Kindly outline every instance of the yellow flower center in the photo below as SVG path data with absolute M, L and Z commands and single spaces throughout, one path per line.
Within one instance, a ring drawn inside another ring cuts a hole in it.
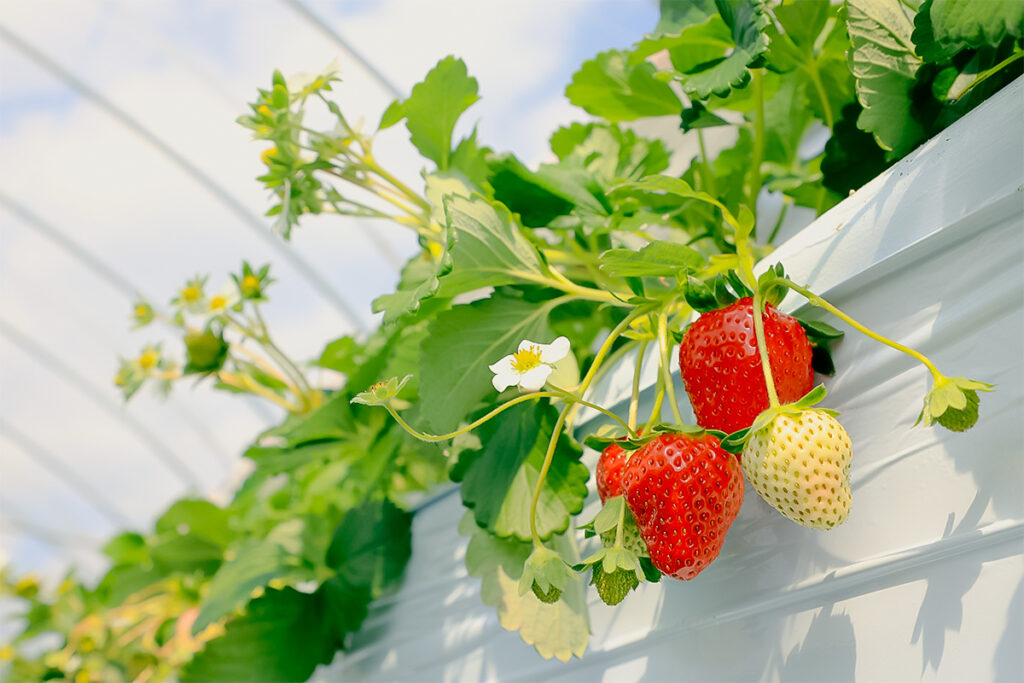
M 262 152 L 261 157 L 262 161 L 269 166 L 271 158 L 276 157 L 278 152 L 277 147 L 270 147 Z
M 259 282 L 258 278 L 253 275 L 246 275 L 242 281 L 242 288 L 247 292 L 254 292 L 258 290 L 259 286 Z
M 147 350 L 142 353 L 138 360 L 139 366 L 144 369 L 148 370 L 154 368 L 157 364 L 159 360 L 159 352 L 152 350 Z
M 37 590 L 39 585 L 38 579 L 34 575 L 30 574 L 22 577 L 15 583 L 15 592 L 20 594 L 26 592 Z
M 182 297 L 186 302 L 191 303 L 197 302 L 201 298 L 202 294 L 198 286 L 190 285 L 183 289 L 181 293 Z
M 265 105 L 260 105 L 257 110 L 260 114 L 270 117 L 272 113 L 270 109 Z
M 149 307 L 144 305 L 138 305 L 135 309 L 135 313 L 136 317 L 141 318 L 146 317 L 149 312 Z
M 0 648 L 0 661 L 8 661 L 13 659 L 16 654 L 15 648 L 9 645 L 5 645 Z
M 210 301 L 209 306 L 210 310 L 221 310 L 226 306 L 227 302 L 226 297 L 218 295 L 213 297 Z
M 538 345 L 533 345 L 515 353 L 513 357 L 512 365 L 515 370 L 520 373 L 524 373 L 541 365 L 540 348 Z

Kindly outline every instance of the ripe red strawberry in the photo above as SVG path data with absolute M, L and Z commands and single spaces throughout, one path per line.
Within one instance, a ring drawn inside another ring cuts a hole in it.
M 597 489 L 603 505 L 609 499 L 622 494 L 621 474 L 627 462 L 627 454 L 619 444 L 613 443 L 606 447 L 601 454 L 597 463 L 595 474 Z
M 718 556 L 727 531 L 740 509 L 744 489 L 743 476 L 737 459 L 720 447 L 718 439 L 712 435 L 663 434 L 650 442 L 630 458 L 621 477 L 626 500 L 655 566 L 662 572 L 682 580 L 693 579 Z
M 598 493 L 603 504 L 612 498 L 623 495 L 622 480 L 622 474 L 628 459 L 629 454 L 615 442 L 605 448 L 598 460 L 595 475 Z M 625 521 L 623 531 L 623 545 L 637 556 L 648 557 L 648 550 L 640 537 L 630 514 Z M 606 547 L 610 547 L 615 541 L 616 534 L 614 529 L 600 535 Z
M 748 297 L 739 300 L 727 307 L 702 314 L 690 327 L 684 335 L 679 352 L 681 374 L 699 425 L 707 429 L 715 429 L 730 433 L 750 426 L 756 417 L 769 406 L 769 402 L 754 330 L 752 298 Z M 795 318 L 779 312 L 768 303 L 763 316 L 766 340 L 773 377 L 780 402 L 785 403 L 796 401 L 813 388 L 812 348 L 801 325 Z

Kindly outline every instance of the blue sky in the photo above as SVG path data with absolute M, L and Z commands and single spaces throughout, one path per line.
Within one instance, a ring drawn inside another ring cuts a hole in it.
M 202 484 L 194 493 L 222 501 L 244 472 L 237 455 L 276 415 L 202 387 L 179 386 L 168 402 L 145 394 L 113 414 L 103 405 L 120 401 L 111 383 L 118 355 L 134 355 L 148 341 L 164 337 L 154 331 L 128 332 L 129 300 L 0 202 L 0 319 L 91 386 L 88 394 L 63 372 L 0 334 L 0 416 L 99 490 L 141 530 L 185 488 L 127 426 L 132 419 L 189 464 Z M 272 263 L 277 280 L 267 315 L 282 345 L 297 358 L 313 358 L 327 341 L 350 331 L 352 326 L 206 189 L 129 130 L 4 40 L 0 41 L 0 191 L 76 241 L 140 289 L 165 302 L 195 272 L 211 273 L 211 286 L 218 287 L 243 258 Z M 345 80 L 338 92 L 344 111 L 373 125 L 391 98 L 319 32 L 282 2 L 72 0 L 6 1 L 0 25 L 80 78 L 164 141 L 257 215 L 265 211 L 266 199 L 257 182 L 260 150 L 233 121 L 256 88 L 268 84 L 271 70 L 316 72 L 337 58 Z M 564 101 L 563 90 L 580 63 L 603 49 L 628 46 L 655 25 L 658 9 L 653 1 L 534 0 L 522 2 L 306 2 L 404 93 L 439 59 L 451 53 L 463 57 L 479 83 L 482 100 L 467 113 L 466 130 L 477 122 L 482 142 L 536 164 L 547 157 L 547 139 L 557 126 L 588 117 Z M 104 565 L 93 548 L 116 528 L 7 436 L 0 434 L 0 556 L 20 570 L 37 569 L 53 577 L 72 561 L 94 575 Z M 363 325 L 375 323 L 368 302 L 393 288 L 398 276 L 365 234 L 373 228 L 400 254 L 411 254 L 414 241 L 398 227 L 355 225 L 327 217 L 299 228 L 291 246 L 360 312 Z M 399 126 L 378 141 L 378 157 L 414 184 L 423 165 Z M 48 543 L 23 530 L 26 523 L 58 535 Z

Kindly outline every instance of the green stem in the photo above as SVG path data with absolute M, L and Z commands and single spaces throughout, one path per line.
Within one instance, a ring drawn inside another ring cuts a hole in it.
M 658 316 L 658 341 L 660 349 L 659 366 L 674 418 L 677 424 L 682 425 L 684 421 L 680 412 L 674 388 L 674 382 L 671 376 L 670 365 L 670 350 L 667 337 L 667 315 L 663 310 Z
M 426 211 L 430 211 L 430 206 L 428 202 L 396 177 L 377 164 L 373 156 L 368 153 L 362 158 L 363 163 L 372 171 L 391 184 L 406 195 L 412 201 L 421 207 Z
M 269 334 L 268 328 L 260 313 L 258 304 L 253 306 L 254 314 L 262 332 L 261 336 L 256 338 L 257 341 L 265 345 L 268 351 L 281 365 L 283 370 L 292 377 L 304 392 L 310 395 L 314 392 L 302 372 L 280 348 L 274 343 Z
M 665 394 L 664 380 L 659 372 L 656 384 L 656 395 L 651 414 L 648 423 L 650 425 L 661 421 L 661 409 Z
M 756 100 L 755 131 L 750 170 L 750 189 L 749 206 L 752 213 L 756 216 L 757 212 L 756 201 L 761 189 L 761 173 L 760 168 L 763 156 L 765 137 L 764 118 L 765 120 L 763 77 L 760 69 L 752 69 L 754 94 Z M 756 224 L 753 236 L 756 242 Z
M 395 191 L 370 178 L 363 179 L 346 174 L 337 168 L 327 169 L 328 174 L 353 185 L 387 202 L 407 215 L 423 224 L 427 224 L 423 214 L 403 201 L 404 195 L 396 196 Z M 376 211 L 372 207 L 349 198 L 345 198 L 344 201 L 366 211 Z M 387 194 L 381 190 L 390 190 Z
M 782 207 L 768 239 L 766 244 L 772 244 L 778 233 L 784 221 L 791 203 L 788 197 L 783 200 Z
M 603 414 L 613 419 L 626 429 L 631 439 L 636 437 L 635 431 L 620 417 L 614 413 L 602 407 L 590 402 L 584 400 L 578 397 L 573 393 L 552 384 L 548 383 L 549 387 L 561 395 L 561 397 L 573 403 L 577 403 L 583 406 L 590 408 Z
M 473 430 L 506 410 L 520 403 L 537 398 L 562 398 L 561 394 L 554 392 L 545 392 L 541 391 L 522 395 L 512 399 L 494 409 L 485 415 L 466 426 L 456 431 L 441 435 L 436 435 L 420 432 L 406 422 L 394 408 L 390 402 L 383 404 L 390 414 L 403 429 L 412 436 L 424 442 L 439 442 L 448 440 Z
M 968 93 L 987 79 L 1013 62 L 1024 57 L 1024 52 L 1018 48 L 1000 63 L 978 74 L 974 80 L 960 93 L 956 96 L 956 100 L 961 99 Z
M 762 294 L 759 287 L 755 287 L 753 299 L 753 310 L 755 334 L 769 400 L 770 407 L 775 408 L 780 405 L 773 377 L 765 338 L 762 309 Z
M 621 306 L 632 306 L 621 299 L 616 297 L 612 292 L 581 286 L 564 277 L 559 272 L 559 278 L 553 275 L 549 276 L 537 274 L 526 271 L 506 271 L 516 278 L 548 286 L 573 295 L 578 298 Z M 633 295 L 624 295 L 623 298 L 628 298 Z
M 594 379 L 600 366 L 609 352 L 616 339 L 637 319 L 651 312 L 654 306 L 638 306 L 630 313 L 612 330 L 598 351 L 593 362 L 577 392 L 582 397 Z
M 644 340 L 639 347 L 633 375 L 631 396 L 628 413 L 628 426 L 631 430 L 635 430 L 639 403 L 639 387 L 643 363 L 648 342 Z
M 717 194 L 715 188 L 715 180 L 714 175 L 709 164 L 703 133 L 701 129 L 697 129 L 697 136 L 701 160 L 701 168 L 702 172 L 701 176 L 705 185 L 704 189 L 713 196 Z
M 578 409 L 579 403 L 566 405 L 560 413 L 553 430 L 543 464 L 539 474 L 530 509 L 530 522 L 532 539 L 535 547 L 542 546 L 536 527 L 536 512 L 540 494 L 553 458 L 558 439 L 571 411 Z M 636 319 L 651 312 L 652 306 L 641 306 L 635 308 L 614 327 L 599 349 L 589 370 L 575 393 L 578 397 L 582 398 L 597 375 L 598 370 L 616 340 L 629 326 Z
M 832 130 L 834 126 L 834 115 L 818 70 L 816 62 L 811 61 L 804 69 L 810 77 L 815 88 L 816 93 L 822 106 L 825 122 L 829 129 Z
M 532 541 L 535 548 L 543 547 L 536 525 L 536 511 L 543 485 L 550 467 L 561 431 L 566 421 L 569 411 L 573 408 L 573 404 L 567 404 L 561 411 L 555 424 L 552 436 L 549 442 L 541 470 L 538 476 L 538 480 L 531 503 L 530 524 Z
M 836 316 L 867 336 L 881 343 L 915 358 L 927 367 L 936 381 L 944 377 L 929 358 L 917 351 L 885 337 L 868 328 L 808 289 L 797 284 L 786 278 L 778 278 L 776 282 L 784 285 L 804 296 L 810 304 L 822 308 Z

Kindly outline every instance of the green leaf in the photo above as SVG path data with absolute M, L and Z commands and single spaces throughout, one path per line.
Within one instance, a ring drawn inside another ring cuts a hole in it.
M 378 126 L 378 130 L 383 130 L 393 126 L 405 118 L 405 114 L 404 103 L 400 100 L 395 100 L 389 105 L 383 113 L 380 122 Z
M 890 165 L 886 158 L 885 151 L 878 146 L 873 136 L 857 127 L 857 120 L 863 110 L 859 103 L 853 102 L 843 108 L 840 119 L 835 124 L 832 137 L 826 142 L 824 157 L 821 162 L 822 182 L 825 187 L 843 196 L 858 189 L 885 170 Z
M 530 508 L 539 475 L 557 416 L 557 411 L 547 402 L 530 402 L 515 406 L 481 426 L 478 430 L 482 446 L 479 452 L 462 454 L 459 459 L 469 464 L 463 476 L 461 492 L 464 504 L 473 510 L 477 524 L 502 537 L 514 536 L 523 541 L 531 539 Z M 569 528 L 570 516 L 582 510 L 589 471 L 579 461 L 583 451 L 563 432 L 559 437 L 557 447 L 538 502 L 536 521 L 538 533 L 543 539 Z
M 613 122 L 634 120 L 645 117 L 678 114 L 682 108 L 681 102 L 668 84 L 654 78 L 655 67 L 645 62 L 630 64 L 628 52 L 613 50 L 598 54 L 595 58 L 584 63 L 575 74 L 565 93 L 570 102 L 591 114 Z
M 830 14 L 830 0 L 801 0 L 780 5 L 774 8 L 774 14 L 785 29 L 787 35 L 796 46 L 808 51 L 812 49 L 820 33 L 825 27 Z
M 555 337 L 547 322 L 550 305 L 529 302 L 517 295 L 499 289 L 489 298 L 440 312 L 431 324 L 422 348 L 422 371 L 420 379 L 420 404 L 423 416 L 437 433 L 451 432 L 480 401 L 489 396 L 496 396 L 491 380 L 492 374 L 488 367 L 504 356 L 517 350 L 519 343 L 525 339 L 546 343 Z
M 532 227 L 546 226 L 556 217 L 567 214 L 574 208 L 575 202 L 564 194 L 559 184 L 546 177 L 531 171 L 510 154 L 497 157 L 491 161 L 490 167 L 492 174 L 491 183 L 495 191 L 495 198 L 504 204 L 513 212 L 519 214 L 524 225 Z
M 916 53 L 926 62 L 941 63 L 947 62 L 956 54 L 967 47 L 965 43 L 953 42 L 939 42 L 936 38 L 931 17 L 932 0 L 924 0 L 914 18 L 914 28 L 912 35 Z
M 318 665 L 329 663 L 341 645 L 342 632 L 329 610 L 323 593 L 304 594 L 290 588 L 282 590 L 269 590 L 261 597 L 251 602 L 245 615 L 228 622 L 224 635 L 209 642 L 182 671 L 181 681 L 302 681 L 307 679 Z
M 473 189 L 490 197 L 492 196 L 491 188 L 489 180 L 491 175 L 487 160 L 491 153 L 489 148 L 481 148 L 477 142 L 477 131 L 475 128 L 470 136 L 461 140 L 451 156 L 449 169 L 450 173 L 463 176 Z
M 821 321 L 807 320 L 798 317 L 799 322 L 805 329 L 809 337 L 824 340 L 833 340 L 843 337 L 845 333 L 841 330 Z
M 717 309 L 719 305 L 717 298 L 713 290 L 706 283 L 691 275 L 687 277 L 686 286 L 684 292 L 684 297 L 686 301 L 694 310 L 702 313 Z
M 690 199 L 712 206 L 725 214 L 729 211 L 713 196 L 706 192 L 694 190 L 692 186 L 684 180 L 659 175 L 647 177 L 637 181 L 622 184 L 612 189 L 612 195 L 623 195 L 641 198 L 645 195 L 669 200 L 677 208 L 683 207 Z M 662 204 L 661 209 L 668 210 L 669 205 Z M 735 220 L 730 213 L 728 219 Z
M 421 253 L 411 259 L 403 269 L 400 282 L 395 293 L 382 295 L 373 300 L 372 309 L 375 313 L 384 312 L 383 322 L 387 324 L 395 321 L 403 315 L 418 311 L 423 301 L 435 295 L 441 286 L 439 278 L 451 271 L 452 265 L 451 256 L 444 250 L 440 257 L 435 259 L 426 253 Z
M 853 48 L 850 54 L 850 68 L 856 80 L 857 97 L 864 109 L 858 119 L 858 126 L 863 130 L 872 133 L 880 146 L 888 152 L 886 158 L 891 161 L 904 156 L 923 140 L 926 134 L 925 127 L 912 116 L 912 89 L 916 83 L 916 75 L 922 61 L 915 53 L 911 38 L 916 0 L 846 0 L 847 24 Z
M 110 558 L 114 565 L 141 564 L 147 561 L 149 554 L 145 540 L 140 534 L 129 532 L 117 535 L 102 547 L 102 551 Z
M 150 556 L 155 564 L 164 569 L 175 571 L 192 572 L 196 571 L 208 574 L 213 573 L 222 562 L 224 547 L 194 534 L 180 534 L 174 530 L 160 535 L 153 543 L 150 552 Z
M 388 500 L 368 502 L 349 511 L 335 531 L 326 558 L 327 565 L 337 570 L 339 576 L 353 585 L 370 587 L 376 596 L 389 589 L 400 581 L 411 553 L 411 529 L 412 515 L 398 508 Z
M 965 44 L 972 47 L 979 47 L 985 45 L 998 45 L 1005 37 L 1010 36 L 1019 39 L 1024 35 L 1024 2 L 1018 0 L 932 0 L 921 7 L 922 12 L 928 11 L 935 40 L 943 44 L 951 45 Z
M 654 240 L 637 251 L 626 249 L 614 249 L 603 252 L 599 257 L 600 269 L 613 276 L 630 277 L 679 277 L 681 273 L 697 268 L 705 264 L 705 259 L 699 252 L 687 246 L 676 243 Z
M 200 538 L 220 547 L 226 547 L 232 538 L 229 529 L 229 512 L 204 500 L 184 499 L 173 504 L 155 523 L 155 529 L 158 534 L 172 532 L 183 535 L 188 534 Z
M 731 90 L 745 87 L 751 78 L 749 68 L 757 65 L 768 48 L 769 42 L 764 30 L 770 24 L 762 0 L 716 0 L 720 16 L 713 16 L 704 23 L 686 27 L 674 35 L 663 36 L 653 41 L 645 41 L 638 45 L 634 57 L 667 48 L 674 68 L 669 74 L 681 84 L 686 94 L 705 100 L 713 94 L 722 97 L 728 95 Z
M 216 573 L 210 583 L 199 614 L 192 626 L 192 633 L 197 634 L 210 624 L 218 620 L 249 600 L 251 592 L 256 588 L 265 587 L 269 581 L 287 571 L 285 564 L 287 554 L 279 543 L 256 540 L 252 540 L 237 550 L 236 558 L 224 564 Z
M 554 657 L 564 662 L 573 657 L 582 657 L 589 640 L 589 620 L 585 600 L 585 589 L 582 579 L 577 575 L 571 577 L 559 600 L 553 603 L 543 603 L 531 592 L 519 595 L 519 585 L 525 563 L 530 554 L 532 545 L 514 540 L 498 538 L 481 529 L 473 522 L 471 513 L 467 513 L 459 527 L 459 533 L 470 538 L 466 554 L 466 566 L 470 575 L 482 579 L 481 596 L 484 603 L 498 609 L 499 623 L 507 630 L 518 631 L 523 640 L 534 647 L 541 656 L 548 659 Z M 576 562 L 578 557 L 570 541 L 565 536 L 555 536 L 554 547 L 570 564 Z
M 450 253 L 455 267 L 440 279 L 441 295 L 448 296 L 484 287 L 518 283 L 530 283 L 546 277 L 545 269 L 536 250 L 523 236 L 505 205 L 491 202 L 477 195 L 471 199 L 458 196 L 447 196 L 444 204 L 450 238 Z
M 668 167 L 669 159 L 668 151 L 660 140 L 651 140 L 639 137 L 633 131 L 614 125 L 576 123 L 567 128 L 560 128 L 551 138 L 551 149 L 564 162 L 560 165 L 583 169 L 601 184 L 606 186 L 622 180 L 633 180 L 663 172 Z M 604 212 L 603 204 L 596 207 L 598 212 Z
M 723 119 L 707 110 L 703 103 L 697 101 L 690 107 L 686 108 L 682 111 L 680 128 L 686 133 L 692 130 L 729 125 L 729 122 Z
M 455 124 L 461 114 L 478 99 L 476 79 L 469 77 L 463 61 L 450 56 L 441 60 L 427 75 L 422 82 L 414 86 L 409 98 L 403 104 L 407 127 L 411 135 L 411 140 L 423 156 L 434 161 L 440 170 L 446 170 L 449 166 L 452 144 L 452 136 Z
M 662 34 L 674 32 L 693 24 L 700 24 L 716 13 L 715 0 L 660 0 L 660 19 L 654 34 Z

